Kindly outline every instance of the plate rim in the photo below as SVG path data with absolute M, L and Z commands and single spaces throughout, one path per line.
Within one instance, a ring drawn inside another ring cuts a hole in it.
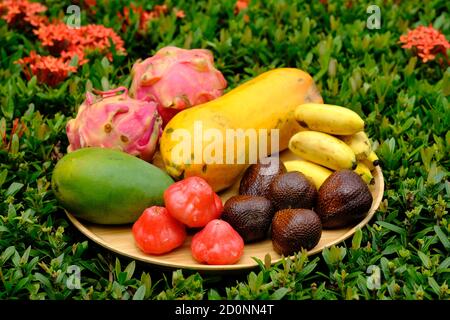
M 75 227 L 88 238 L 104 248 L 122 256 L 154 265 L 176 269 L 181 269 L 201 271 L 226 271 L 247 270 L 255 268 L 259 265 L 254 259 L 252 263 L 226 265 L 217 265 L 195 264 L 190 263 L 184 265 L 168 262 L 164 262 L 149 255 L 144 259 L 134 255 L 116 249 L 109 244 L 96 234 L 88 229 L 82 222 L 67 211 L 65 211 L 68 218 Z M 362 229 L 372 219 L 380 205 L 384 195 L 385 188 L 384 177 L 380 166 L 376 166 L 373 171 L 376 171 L 375 178 L 379 184 L 377 195 L 374 199 L 370 210 L 366 217 L 340 237 L 332 241 L 323 247 L 316 247 L 311 250 L 308 250 L 307 254 L 308 256 L 316 254 L 325 249 L 344 241 L 354 234 L 357 229 Z M 283 257 L 271 260 L 271 265 L 274 265 L 283 259 Z M 292 255 L 284 258 L 294 259 L 296 255 Z

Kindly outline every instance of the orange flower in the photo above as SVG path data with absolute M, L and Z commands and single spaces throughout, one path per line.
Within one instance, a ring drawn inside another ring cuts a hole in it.
M 442 33 L 435 29 L 430 25 L 430 27 L 420 26 L 413 30 L 410 30 L 407 34 L 400 37 L 400 42 L 404 44 L 401 48 L 413 49 L 416 53 L 422 60 L 425 63 L 430 60 L 434 60 L 438 53 L 442 53 L 446 58 L 447 56 L 446 50 L 450 48 L 450 44 Z
M 133 4 L 131 4 L 130 7 L 126 7 L 123 9 L 123 13 L 119 13 L 117 14 L 120 19 L 123 20 L 122 29 L 125 32 L 128 26 L 132 25 L 130 18 L 130 10 L 136 15 L 138 16 L 139 21 L 139 25 L 138 29 L 140 33 L 147 31 L 148 22 L 159 17 L 168 13 L 168 9 L 167 5 L 155 5 L 153 10 L 147 11 L 143 10 L 142 6 L 136 6 Z
M 45 83 L 51 86 L 55 86 L 66 78 L 70 72 L 76 72 L 77 68 L 74 66 L 70 66 L 68 61 L 64 61 L 64 58 L 58 58 L 51 56 L 42 56 L 37 54 L 33 51 L 31 51 L 29 56 L 15 62 L 21 65 L 28 80 L 34 75 L 36 75 L 37 79 L 40 83 Z
M 70 61 L 76 54 L 78 57 L 78 64 L 81 65 L 89 61 L 85 56 L 94 51 L 98 52 L 107 56 L 109 60 L 112 60 L 112 54 L 110 51 L 110 38 L 118 53 L 125 54 L 124 42 L 111 28 L 107 28 L 101 25 L 89 25 L 76 29 L 69 28 L 66 24 L 59 22 L 39 27 L 34 32 L 45 47 L 49 50 L 52 55 L 59 56 Z
M 182 10 L 174 9 L 174 10 L 176 17 L 182 19 L 186 17 L 184 16 L 186 16 L 184 11 Z
M 6 21 L 8 25 L 20 28 L 32 27 L 36 27 L 47 22 L 47 18 L 40 15 L 42 13 L 46 11 L 47 7 L 39 3 L 34 3 L 27 0 L 4 0 L 0 2 L 0 17 Z
M 48 49 L 52 56 L 41 56 L 32 51 L 29 56 L 15 62 L 22 66 L 26 77 L 29 79 L 35 74 L 39 82 L 54 86 L 65 79 L 70 72 L 76 72 L 78 66 L 71 66 L 70 63 L 76 55 L 78 58 L 77 62 L 79 66 L 87 62 L 86 55 L 96 52 L 103 54 L 112 61 L 111 43 L 113 44 L 117 53 L 122 54 L 126 54 L 124 47 L 124 41 L 115 33 L 113 29 L 105 27 L 101 25 L 89 25 L 76 29 L 71 28 L 62 22 L 48 23 L 47 17 L 38 15 L 48 9 L 39 3 L 31 3 L 26 0 L 3 0 L 0 4 L 0 17 L 8 22 L 7 24 L 22 27 L 32 27 L 34 33 L 41 42 L 44 47 Z M 167 10 L 165 6 L 158 6 L 159 13 Z M 88 3 L 95 4 L 96 0 L 89 0 Z
M 74 53 L 83 51 L 88 54 L 94 51 L 98 52 L 102 54 L 106 54 L 107 58 L 112 62 L 112 57 L 110 41 L 114 44 L 116 52 L 120 54 L 125 54 L 126 52 L 124 48 L 124 41 L 115 33 L 113 29 L 98 25 L 91 24 L 74 30 L 74 34 L 71 40 L 71 44 L 69 51 L 76 52 Z
M 39 39 L 44 47 L 48 48 L 49 51 L 54 55 L 59 55 L 62 51 L 67 50 L 71 43 L 70 39 L 73 37 L 73 33 L 77 29 L 69 29 L 65 23 L 61 22 L 46 25 L 42 25 L 37 28 L 33 32 Z
M 241 11 L 249 7 L 250 0 L 237 0 L 235 4 L 235 6 L 234 11 L 235 15 L 239 14 Z
M 168 8 L 167 5 L 163 4 L 164 5 L 155 5 L 152 11 L 156 14 L 154 15 L 160 16 L 166 14 L 168 12 Z

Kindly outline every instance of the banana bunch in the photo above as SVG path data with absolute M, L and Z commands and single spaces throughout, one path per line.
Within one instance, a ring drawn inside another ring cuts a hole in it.
M 371 172 L 378 164 L 378 157 L 372 149 L 368 136 L 364 131 L 364 122 L 358 114 L 351 110 L 343 107 L 333 105 L 309 103 L 298 106 L 295 112 L 295 118 L 299 124 L 306 131 L 301 131 L 292 136 L 289 142 L 289 149 L 295 154 L 299 156 L 304 160 L 295 160 L 286 162 L 285 165 L 288 171 L 299 171 L 311 178 L 317 188 L 332 174 L 332 170 L 345 169 L 354 170 L 368 184 L 373 183 L 373 176 Z

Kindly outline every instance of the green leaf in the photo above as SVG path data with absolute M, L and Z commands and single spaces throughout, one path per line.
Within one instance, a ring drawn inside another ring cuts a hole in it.
M 141 285 L 136 291 L 134 295 L 133 296 L 132 300 L 143 300 L 145 297 L 146 290 L 146 286 L 145 285 Z
M 102 77 L 101 80 L 102 89 L 103 91 L 107 91 L 110 90 L 110 85 L 108 79 L 106 77 Z
M 257 292 L 258 288 L 257 283 L 257 275 L 253 272 L 251 272 L 248 277 L 248 283 L 249 287 L 252 292 Z
M 303 268 L 301 272 L 303 276 L 306 276 L 312 272 L 317 266 L 317 260 L 310 262 Z
M 277 289 L 270 297 L 269 299 L 274 300 L 281 300 L 289 291 L 289 289 L 287 288 L 282 287 L 282 288 Z
M 360 246 L 362 239 L 362 232 L 360 228 L 358 228 L 355 232 L 355 233 L 352 239 L 352 249 L 354 249 L 355 250 L 360 248 Z
M 15 194 L 20 190 L 23 188 L 24 184 L 16 182 L 13 182 L 9 187 L 6 192 L 5 194 L 7 197 Z
M 15 293 L 19 291 L 27 285 L 30 281 L 30 277 L 25 277 L 21 279 L 17 282 L 17 283 L 14 288 L 14 291 Z
M 440 183 L 445 176 L 446 176 L 446 172 L 439 166 L 437 166 L 435 162 L 433 162 L 428 172 L 427 181 L 428 183 L 432 184 L 436 184 Z
M 271 255 L 268 253 L 267 253 L 264 258 L 264 267 L 267 269 L 269 269 L 271 265 Z
M 13 246 L 8 246 L 2 253 L 1 257 L 2 264 L 4 264 L 16 251 L 15 247 Z
M 406 230 L 393 224 L 382 221 L 377 221 L 376 223 L 381 226 L 391 231 L 395 232 L 399 234 L 404 235 L 406 234 Z
M 16 211 L 16 210 L 13 204 L 10 203 L 8 206 L 8 219 L 11 220 L 17 216 Z
M 423 265 L 427 268 L 431 268 L 432 264 L 431 260 L 430 260 L 429 256 L 428 256 L 424 253 L 420 251 L 417 252 L 419 257 L 422 262 Z
M 19 267 L 20 265 L 20 258 L 21 258 L 17 250 L 15 250 L 11 260 L 13 263 L 15 267 Z
M 6 169 L 4 169 L 4 170 L 0 172 L 0 188 L 1 188 L 3 184 L 6 180 L 7 174 L 8 174 L 8 170 Z
M 443 261 L 442 261 L 440 265 L 437 268 L 438 271 L 441 272 L 446 271 L 450 266 L 450 257 L 448 257 Z
M 22 265 L 27 263 L 28 261 L 31 249 L 31 246 L 28 246 L 26 250 L 24 252 L 20 260 L 20 264 Z
M 125 269 L 124 272 L 128 274 L 127 275 L 126 280 L 130 280 L 132 277 L 134 273 L 136 264 L 135 265 L 135 261 L 131 261 Z
M 335 246 L 334 245 L 329 248 L 325 248 L 322 252 L 322 256 L 324 257 L 325 261 L 329 266 L 337 264 L 343 260 L 345 256 L 347 251 L 345 247 L 341 247 Z
M 53 287 L 52 286 L 50 282 L 49 279 L 40 273 L 39 274 L 38 272 L 34 274 L 34 278 L 45 286 L 45 287 L 49 288 Z
M 145 298 L 149 298 L 152 292 L 152 283 L 151 279 L 150 274 L 143 272 L 141 276 L 141 284 L 145 285 L 146 290 L 145 294 Z
M 11 89 L 5 104 L 3 102 L 1 105 L 1 110 L 3 114 L 5 117 L 6 118 L 10 120 L 13 118 L 14 112 L 14 98 L 13 100 L 14 94 L 14 90 Z
M 119 284 L 124 285 L 127 280 L 128 275 L 127 274 L 126 272 L 120 272 L 118 276 L 117 281 Z
M 19 139 L 18 135 L 14 133 L 12 136 L 11 140 L 10 153 L 10 154 L 14 155 L 18 153 L 19 149 Z
M 115 270 L 114 268 L 115 272 L 116 278 L 118 278 L 121 272 L 121 266 L 120 262 L 118 258 L 116 258 L 115 261 Z
M 222 298 L 218 292 L 214 289 L 210 289 L 208 292 L 208 300 L 222 300 Z
M 434 292 L 439 296 L 441 291 L 440 287 L 436 281 L 433 277 L 428 277 L 428 283 Z
M 450 242 L 448 236 L 446 236 L 439 226 L 435 225 L 434 227 L 434 231 L 435 231 L 437 235 L 444 247 L 448 250 L 450 250 Z

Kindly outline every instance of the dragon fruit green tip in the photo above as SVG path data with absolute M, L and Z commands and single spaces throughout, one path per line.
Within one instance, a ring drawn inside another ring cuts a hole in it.
M 124 87 L 120 87 L 113 90 L 107 91 L 100 91 L 94 90 L 93 93 L 87 92 L 85 100 L 79 108 L 76 118 L 69 120 L 66 130 L 69 141 L 68 153 L 69 152 L 86 147 L 99 147 L 115 149 L 123 151 L 147 161 L 151 161 L 157 148 L 159 138 L 162 132 L 162 120 L 157 111 L 157 106 L 155 102 L 137 100 L 129 97 L 128 90 Z

